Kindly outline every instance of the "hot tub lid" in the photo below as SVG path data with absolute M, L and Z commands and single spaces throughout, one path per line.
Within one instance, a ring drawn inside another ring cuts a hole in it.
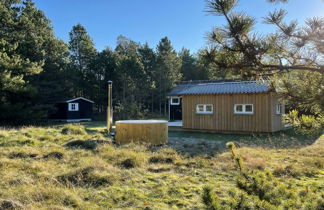
M 121 121 L 116 121 L 116 125 L 118 123 L 135 124 L 152 124 L 157 123 L 155 124 L 160 123 L 169 123 L 165 120 L 119 120 Z

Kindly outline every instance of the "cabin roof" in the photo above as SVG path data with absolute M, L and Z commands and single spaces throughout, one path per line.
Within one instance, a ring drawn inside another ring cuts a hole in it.
M 189 82 L 181 83 L 168 94 L 169 97 L 175 96 L 186 95 L 192 95 L 215 94 L 224 94 L 245 93 L 256 93 L 269 92 L 270 88 L 268 84 L 264 82 L 258 81 L 212 81 L 208 82 Z

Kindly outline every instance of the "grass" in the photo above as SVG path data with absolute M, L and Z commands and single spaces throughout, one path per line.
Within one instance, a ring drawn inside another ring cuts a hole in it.
M 10 208 L 43 209 L 120 209 L 124 208 L 135 209 L 206 209 L 206 204 L 205 200 L 206 186 L 212 186 L 213 191 L 217 191 L 217 196 L 224 199 L 228 197 L 228 191 L 236 187 L 237 168 L 231 157 L 231 152 L 221 152 L 213 156 L 204 155 L 188 156 L 178 152 L 170 146 L 164 146 L 157 149 L 138 145 L 131 145 L 117 146 L 111 143 L 111 139 L 105 135 L 103 123 L 86 123 L 79 125 L 58 125 L 46 127 L 28 127 L 5 129 L 0 129 L 0 209 Z M 324 189 L 324 135 L 314 139 L 296 135 L 290 131 L 268 136 L 234 135 L 170 132 L 170 138 L 186 138 L 203 139 L 226 142 L 235 140 L 239 145 L 235 152 L 241 155 L 246 168 L 259 171 L 271 171 L 280 182 L 288 184 L 301 190 L 308 189 L 318 194 Z
M 169 132 L 169 137 L 189 138 L 200 139 L 206 139 L 221 142 L 227 142 L 232 141 L 239 145 L 246 146 L 260 146 L 270 148 L 288 148 L 304 146 L 312 144 L 319 137 L 306 136 L 298 135 L 291 129 L 271 134 L 227 134 L 215 133 L 193 132 L 188 131 L 184 132 L 178 131 L 173 131 Z

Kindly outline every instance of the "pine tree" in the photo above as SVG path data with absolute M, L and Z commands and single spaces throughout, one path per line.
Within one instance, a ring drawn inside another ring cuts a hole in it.
M 78 25 L 73 26 L 72 30 L 70 33 L 69 49 L 71 54 L 72 67 L 71 65 L 70 69 L 72 73 L 76 74 L 73 82 L 75 86 L 74 93 L 75 96 L 81 96 L 93 98 L 94 97 L 91 91 L 91 81 L 94 77 L 94 74 L 89 67 L 96 54 L 96 50 L 93 42 L 86 30 L 81 24 L 76 24 Z
M 119 87 L 120 81 L 118 80 L 117 69 L 117 60 L 116 55 L 113 50 L 107 48 L 96 55 L 91 64 L 90 69 L 94 72 L 95 80 L 92 86 L 93 86 L 92 90 L 95 96 L 94 98 L 95 106 L 98 106 L 97 111 L 100 113 L 104 112 L 107 105 L 107 81 L 112 80 L 114 84 L 113 98 L 116 99 L 119 94 Z M 115 104 L 115 100 L 114 101 Z
M 177 55 L 171 44 L 170 40 L 166 37 L 162 38 L 157 47 L 157 69 L 158 67 L 157 74 L 158 79 L 157 81 L 157 85 L 159 92 L 159 104 L 160 114 L 162 114 L 162 109 L 164 108 L 164 113 L 165 117 L 167 113 L 166 98 L 166 94 L 171 88 L 175 86 L 176 82 L 180 81 L 182 77 L 180 71 L 181 65 L 181 61 Z
M 190 54 L 190 50 L 183 48 L 179 54 L 179 56 L 181 60 L 181 67 L 180 72 L 182 73 L 183 77 L 182 79 L 185 81 L 196 80 L 207 80 L 208 78 L 208 73 L 206 69 L 201 65 L 199 65 L 199 62 L 197 58 Z
M 55 38 L 51 24 L 42 11 L 37 9 L 31 0 L 23 1 L 16 0 L 1 2 L 0 7 L 0 58 L 0 71 L 1 75 L 0 84 L 0 98 L 1 102 L 0 109 L 1 114 L 0 119 L 8 122 L 13 121 L 13 123 L 21 123 L 27 120 L 38 119 L 46 116 L 48 106 L 43 106 L 57 89 L 58 85 L 53 83 L 57 82 L 53 78 L 49 81 L 48 77 L 53 76 L 58 76 L 64 62 L 66 50 L 63 42 Z
M 146 76 L 145 87 L 141 87 L 144 89 L 148 92 L 147 97 L 149 97 L 150 99 L 147 98 L 147 103 L 150 108 L 152 114 L 153 114 L 155 105 L 155 101 L 156 97 L 155 95 L 156 89 L 156 66 L 157 58 L 156 54 L 152 48 L 151 49 L 147 43 L 145 45 L 141 46 L 138 50 L 139 55 L 144 68 L 144 71 Z
M 319 60 L 310 58 L 306 55 L 302 54 L 301 51 L 293 53 L 296 49 L 293 47 L 307 47 L 308 44 L 316 46 L 308 52 L 323 53 L 322 45 L 323 19 L 319 18 L 314 18 L 307 21 L 305 28 L 298 29 L 296 21 L 289 24 L 282 23 L 286 12 L 283 10 L 275 11 L 265 18 L 266 23 L 273 24 L 277 26 L 281 34 L 270 35 L 266 37 L 257 36 L 252 30 L 257 20 L 243 13 L 237 13 L 231 12 L 239 0 L 207 0 L 207 12 L 217 16 L 223 16 L 227 22 L 226 27 L 215 27 L 209 36 L 211 41 L 215 44 L 218 49 L 225 50 L 229 55 L 233 53 L 237 55 L 236 60 L 229 64 L 233 67 L 249 68 L 256 71 L 304 70 L 320 72 L 324 72 L 324 66 L 319 63 Z M 296 59 L 296 62 L 282 62 L 291 59 Z M 285 57 L 288 53 L 292 53 L 290 57 Z M 306 60 L 312 63 L 304 62 Z M 270 60 L 267 56 L 271 56 Z M 284 40 L 280 39 L 282 36 Z
M 317 115 L 324 112 L 323 100 L 324 86 L 324 67 L 323 63 L 324 49 L 323 45 L 324 41 L 324 21 L 323 17 L 316 17 L 306 20 L 305 24 L 301 28 L 295 20 L 287 24 L 284 20 L 287 12 L 281 9 L 270 13 L 264 20 L 265 23 L 273 25 L 278 29 L 278 33 L 260 36 L 252 30 L 256 20 L 244 13 L 232 12 L 239 0 L 207 0 L 207 12 L 214 15 L 224 17 L 227 23 L 224 27 L 216 27 L 209 33 L 209 39 L 214 45 L 205 51 L 206 55 L 211 62 L 222 68 L 237 70 L 241 70 L 241 77 L 248 79 L 267 78 L 275 75 L 273 85 L 280 93 L 283 100 L 294 108 L 301 108 L 305 111 Z M 285 2 L 285 0 L 270 0 L 270 2 Z M 224 59 L 220 54 L 225 54 L 228 59 Z M 303 85 L 305 82 L 313 87 Z M 300 101 L 297 106 L 295 101 Z M 293 88 L 294 87 L 299 87 L 299 89 Z

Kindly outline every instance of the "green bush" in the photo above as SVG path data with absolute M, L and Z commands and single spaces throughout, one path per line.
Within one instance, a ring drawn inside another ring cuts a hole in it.
M 323 209 L 324 203 L 323 201 L 324 195 L 320 188 L 311 190 L 308 186 L 302 188 L 292 184 L 287 184 L 274 177 L 270 171 L 263 172 L 258 170 L 252 171 L 243 168 L 242 158 L 234 152 L 234 144 L 228 142 L 227 146 L 231 151 L 233 156 L 233 160 L 240 170 L 237 174 L 236 183 L 236 187 L 232 188 L 221 196 L 217 196 L 215 191 L 214 193 L 211 187 L 205 187 L 203 193 L 202 198 L 207 209 L 215 210 L 218 209 L 296 209 Z M 280 174 L 284 173 L 292 174 L 292 168 L 287 167 L 283 170 L 275 172 Z
M 85 131 L 85 127 L 80 125 L 74 124 L 66 124 L 68 125 L 64 125 L 64 127 L 62 129 L 61 133 L 67 135 L 85 135 L 88 133 Z
M 295 129 L 297 133 L 304 135 L 313 136 L 318 135 L 322 133 L 324 128 L 324 116 L 322 115 L 315 116 L 311 115 L 304 115 L 299 116 L 299 114 L 297 110 L 293 110 L 288 113 L 288 114 L 284 116 L 285 118 L 286 123 L 291 124 Z

